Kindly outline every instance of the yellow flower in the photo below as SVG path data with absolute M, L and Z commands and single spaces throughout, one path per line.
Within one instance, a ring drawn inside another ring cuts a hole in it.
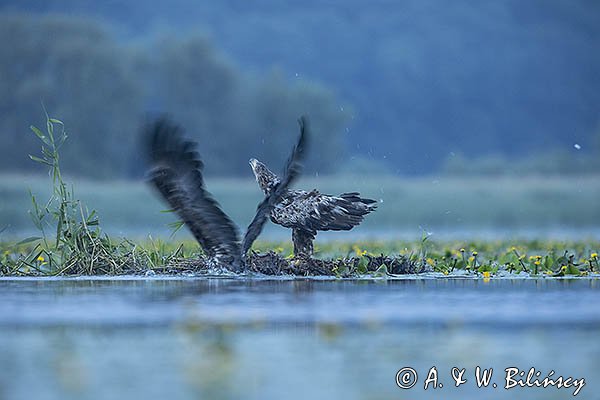
M 533 263 L 537 266 L 538 266 L 542 263 L 538 260 Z
M 434 265 L 434 260 L 431 258 L 427 258 L 426 261 L 426 263 L 432 266 Z
M 540 260 L 542 259 L 542 256 L 538 255 L 537 256 L 536 254 L 535 259 Z
M 597 253 L 592 253 L 591 256 L 592 259 L 597 259 L 598 255 Z
M 484 271 L 483 273 L 483 277 L 489 279 L 491 275 L 489 271 Z
M 464 247 L 463 249 L 462 247 L 460 250 L 461 253 L 464 253 L 465 251 Z
M 565 272 L 567 270 L 567 266 L 563 265 L 561 267 L 561 271 Z
M 366 252 L 365 250 L 364 252 L 358 247 L 360 246 L 355 245 L 352 247 L 356 255 L 359 257 L 367 253 Z
M 553 275 L 554 273 L 554 272 L 550 270 L 546 270 L 545 273 L 547 275 Z
M 470 256 L 472 257 L 469 257 L 468 261 L 471 262 L 473 262 L 475 258 L 476 257 Z
M 473 251 L 472 254 L 475 258 L 478 254 L 478 252 L 477 251 Z
M 37 258 L 37 261 L 40 262 L 44 262 L 45 260 L 45 258 L 41 255 L 40 254 Z

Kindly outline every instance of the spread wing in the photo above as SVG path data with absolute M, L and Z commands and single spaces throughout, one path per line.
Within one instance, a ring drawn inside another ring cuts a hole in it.
M 150 180 L 162 196 L 185 224 L 208 256 L 230 263 L 235 270 L 241 268 L 239 237 L 236 226 L 222 210 L 219 205 L 205 188 L 202 172 L 203 164 L 195 148 L 196 144 L 183 138 L 181 128 L 167 117 L 162 116 L 147 124 L 144 131 L 145 137 L 148 141 L 151 167 L 150 174 Z
M 293 149 L 291 154 L 286 163 L 282 180 L 274 190 L 259 204 L 254 218 L 248 227 L 243 241 L 242 250 L 244 257 L 262 230 L 272 210 L 283 194 L 287 189 L 299 176 L 302 170 L 302 161 L 304 158 L 306 145 L 310 131 L 309 121 L 307 116 L 301 116 L 298 121 L 300 126 L 300 134 L 297 142 Z

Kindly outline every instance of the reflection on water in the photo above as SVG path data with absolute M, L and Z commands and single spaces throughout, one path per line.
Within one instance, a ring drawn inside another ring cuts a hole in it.
M 544 377 L 552 369 L 561 375 L 586 378 L 586 385 L 577 398 L 595 398 L 600 367 L 600 319 L 598 281 L 591 279 L 563 280 L 470 280 L 464 279 L 381 281 L 280 280 L 223 279 L 0 280 L 0 399 L 71 399 L 142 398 L 146 399 L 245 398 L 342 398 L 346 399 L 413 398 L 517 398 L 561 399 L 572 397 L 571 389 L 477 389 L 473 377 L 474 367 L 494 368 L 494 380 L 502 387 L 505 368 L 513 366 L 526 370 L 535 366 Z M 419 383 L 407 392 L 396 387 L 395 372 L 407 365 L 419 372 Z M 423 382 L 429 369 L 435 365 L 444 388 L 423 390 Z M 455 389 L 449 374 L 453 366 L 467 369 L 467 383 Z

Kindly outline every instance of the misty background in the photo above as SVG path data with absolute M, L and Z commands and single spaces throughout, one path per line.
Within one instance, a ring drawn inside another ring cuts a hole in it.
M 420 229 L 429 226 L 455 227 L 480 223 L 489 228 L 525 226 L 541 229 L 549 227 L 599 227 L 600 172 L 600 3 L 593 0 L 404 1 L 284 2 L 272 0 L 203 2 L 175 0 L 169 2 L 64 0 L 4 0 L 0 6 L 0 136 L 1 225 L 21 226 L 21 181 L 39 188 L 42 184 L 30 175 L 45 172 L 26 155 L 39 153 L 39 141 L 29 130 L 29 125 L 44 126 L 42 102 L 50 115 L 64 121 L 70 137 L 61 151 L 64 172 L 81 181 L 97 180 L 83 196 L 98 201 L 96 190 L 110 194 L 111 181 L 140 181 L 145 171 L 139 126 L 148 113 L 167 111 L 185 127 L 188 135 L 199 141 L 207 176 L 222 179 L 213 190 L 228 211 L 247 220 L 261 194 L 250 184 L 246 198 L 230 192 L 237 201 L 225 199 L 230 187 L 247 187 L 237 179 L 252 179 L 248 158 L 258 157 L 279 172 L 299 131 L 296 120 L 301 113 L 310 115 L 314 133 L 306 169 L 307 184 L 339 191 L 361 190 L 386 205 L 367 219 L 367 227 Z M 143 202 L 144 194 L 134 199 L 124 188 L 111 197 Z M 124 225 L 136 223 L 125 216 L 119 219 Z M 150 212 L 139 219 L 154 218 Z

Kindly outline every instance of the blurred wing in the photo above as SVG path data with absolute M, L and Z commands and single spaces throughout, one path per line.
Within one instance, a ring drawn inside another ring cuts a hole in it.
M 307 139 L 310 134 L 309 118 L 303 114 L 298 121 L 300 126 L 300 135 L 297 143 L 294 147 L 291 154 L 286 163 L 282 180 L 277 188 L 275 189 L 273 199 L 277 200 L 299 176 L 302 171 L 302 162 L 304 158 Z
M 261 232 L 270 214 L 271 206 L 270 208 L 269 200 L 270 196 L 266 198 L 258 205 L 256 213 L 245 234 L 242 246 L 242 255 L 246 255 L 249 250 L 254 242 Z
M 302 116 L 298 121 L 300 126 L 300 134 L 297 142 L 293 149 L 291 154 L 286 163 L 284 173 L 282 180 L 274 190 L 259 204 L 254 218 L 248 227 L 243 241 L 242 250 L 242 254 L 245 256 L 258 236 L 261 232 L 273 208 L 287 188 L 295 181 L 302 171 L 302 160 L 304 159 L 307 140 L 310 133 L 309 121 L 307 116 Z
M 236 226 L 231 220 L 221 209 L 219 205 L 205 188 L 202 174 L 203 164 L 195 149 L 196 143 L 183 139 L 181 128 L 167 118 L 163 116 L 146 125 L 144 134 L 148 141 L 151 167 L 150 180 L 170 206 L 183 221 L 208 256 L 220 258 L 229 257 L 235 268 L 239 267 L 240 253 L 239 238 Z

